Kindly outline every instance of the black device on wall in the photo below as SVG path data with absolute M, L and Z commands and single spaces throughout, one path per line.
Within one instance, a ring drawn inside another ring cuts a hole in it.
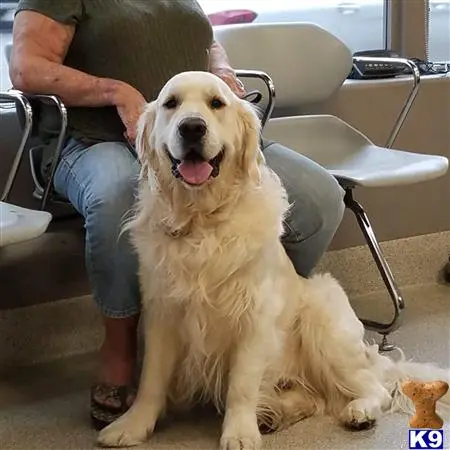
M 348 78 L 353 79 L 366 79 L 389 78 L 404 74 L 405 72 L 405 68 L 404 64 L 401 64 L 394 61 L 389 63 L 385 61 L 381 62 L 354 61 L 353 66 Z M 372 50 L 355 52 L 352 56 L 357 57 L 394 58 L 399 58 L 399 55 L 393 51 L 383 49 L 385 50 Z

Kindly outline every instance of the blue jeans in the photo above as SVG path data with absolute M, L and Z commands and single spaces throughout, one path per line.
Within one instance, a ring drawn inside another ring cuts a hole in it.
M 90 146 L 70 139 L 63 150 L 61 160 L 57 168 L 54 183 L 57 192 L 68 199 L 85 220 L 86 238 L 86 265 L 94 297 L 104 315 L 115 318 L 128 317 L 139 313 L 140 307 L 137 260 L 126 233 L 119 235 L 121 225 L 129 213 L 135 199 L 139 164 L 126 145 L 118 142 L 101 143 Z M 332 176 L 320 166 L 295 152 L 276 143 L 267 143 L 264 152 L 269 166 L 279 175 L 284 184 L 293 207 L 287 220 L 286 234 L 283 238 L 283 244 L 298 273 L 307 277 L 328 247 L 342 219 L 344 207 L 342 190 Z

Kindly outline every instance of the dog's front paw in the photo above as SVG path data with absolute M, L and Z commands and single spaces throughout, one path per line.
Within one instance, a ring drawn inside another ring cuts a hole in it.
M 346 427 L 352 430 L 366 430 L 371 428 L 375 425 L 377 417 L 380 412 L 379 404 L 369 399 L 362 398 L 351 401 L 344 409 L 341 414 L 341 420 Z
M 97 439 L 97 444 L 104 447 L 129 447 L 138 445 L 148 440 L 153 431 L 153 427 L 151 424 L 147 425 L 138 420 L 133 420 L 133 416 L 128 418 L 126 414 L 109 425 L 100 432 Z
M 220 442 L 220 450 L 257 450 L 261 448 L 261 435 L 258 428 L 256 420 L 251 420 L 244 416 L 242 417 L 236 417 L 231 421 L 226 421 L 228 425 L 224 427 L 223 433 Z
M 252 436 L 232 437 L 222 436 L 220 443 L 220 450 L 257 450 L 261 448 L 261 436 L 259 435 L 257 436 Z

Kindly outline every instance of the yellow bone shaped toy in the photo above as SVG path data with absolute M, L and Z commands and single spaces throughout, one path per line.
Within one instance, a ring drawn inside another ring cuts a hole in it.
M 402 390 L 405 395 L 411 399 L 415 407 L 415 415 L 410 418 L 409 422 L 410 428 L 435 429 L 443 428 L 443 420 L 436 412 L 436 402 L 448 392 L 449 384 L 444 381 L 422 382 L 409 380 L 402 383 Z

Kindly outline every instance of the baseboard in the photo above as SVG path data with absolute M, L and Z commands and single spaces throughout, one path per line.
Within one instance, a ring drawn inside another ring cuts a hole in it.
M 2 336 L 0 340 L 0 370 L 7 370 L 11 367 L 24 366 L 51 361 L 63 357 L 85 354 L 96 350 L 99 346 L 102 336 L 101 319 L 96 306 L 90 296 L 85 296 L 74 298 L 44 303 L 28 307 L 5 310 L 0 310 L 0 330 L 2 330 Z
M 401 286 L 410 286 L 420 284 L 443 283 L 443 269 L 450 257 L 450 231 L 442 232 L 383 242 L 380 245 L 397 282 Z M 356 296 L 370 294 L 384 289 L 384 285 L 371 254 L 367 246 L 359 246 L 327 252 L 316 271 L 329 271 L 341 282 L 350 296 Z

